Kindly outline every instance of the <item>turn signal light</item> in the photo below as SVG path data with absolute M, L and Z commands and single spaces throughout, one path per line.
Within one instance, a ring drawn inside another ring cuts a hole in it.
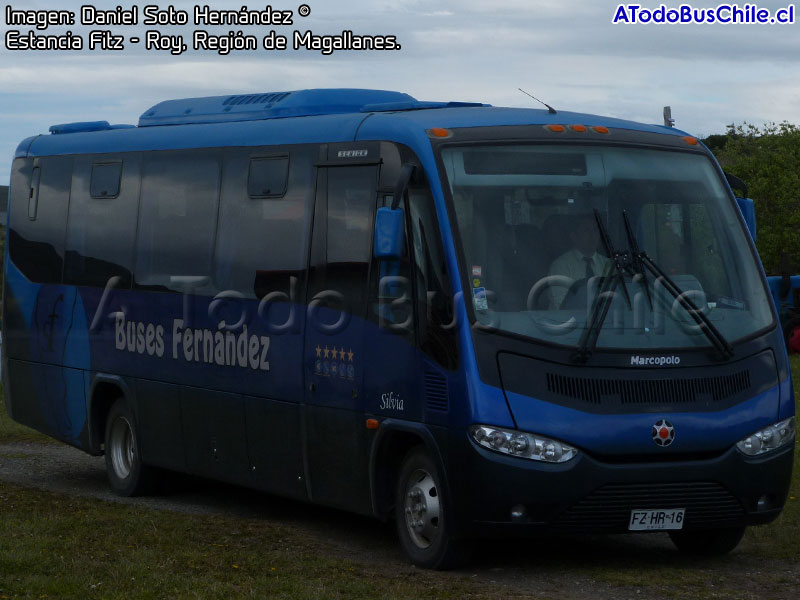
M 447 138 L 453 135 L 453 131 L 443 128 L 436 127 L 428 130 L 429 136 L 439 138 Z

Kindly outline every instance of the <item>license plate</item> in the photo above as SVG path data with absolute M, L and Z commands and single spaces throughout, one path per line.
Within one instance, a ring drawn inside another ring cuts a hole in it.
M 679 509 L 659 509 L 639 510 L 635 509 L 631 511 L 629 526 L 629 530 L 634 531 L 667 530 L 677 530 L 682 529 L 684 518 L 685 509 L 681 508 Z

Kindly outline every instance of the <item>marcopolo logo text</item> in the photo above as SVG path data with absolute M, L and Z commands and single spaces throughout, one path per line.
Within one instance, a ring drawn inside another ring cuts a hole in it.
M 677 365 L 680 363 L 680 357 L 676 356 L 646 356 L 632 355 L 630 364 L 633 366 L 654 366 Z

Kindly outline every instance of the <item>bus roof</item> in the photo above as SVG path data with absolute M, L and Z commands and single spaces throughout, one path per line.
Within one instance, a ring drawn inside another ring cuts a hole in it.
M 349 89 L 313 89 L 298 91 L 171 100 L 159 103 L 143 113 L 137 125 L 111 125 L 105 121 L 60 124 L 50 127 L 51 135 L 28 138 L 18 145 L 16 157 L 95 153 L 109 153 L 193 148 L 354 141 L 360 133 L 370 132 L 365 139 L 394 139 L 392 132 L 410 129 L 420 133 L 434 127 L 446 128 L 562 124 L 578 124 L 675 135 L 687 135 L 683 131 L 658 125 L 652 125 L 582 113 L 560 112 L 553 114 L 543 109 L 498 108 L 478 103 L 456 102 L 422 102 L 405 93 L 379 90 Z M 359 131 L 366 121 L 366 131 Z

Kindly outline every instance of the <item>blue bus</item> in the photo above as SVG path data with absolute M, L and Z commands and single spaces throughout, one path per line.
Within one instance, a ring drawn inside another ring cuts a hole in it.
M 357 89 L 309 90 L 164 101 L 143 113 L 136 126 L 93 122 L 61 124 L 18 145 L 11 172 L 3 325 L 6 406 L 11 418 L 92 454 L 105 456 L 110 487 L 121 496 L 151 492 L 164 471 L 186 472 L 396 522 L 399 541 L 413 564 L 442 569 L 462 563 L 477 540 L 558 532 L 667 532 L 681 552 L 710 555 L 733 550 L 748 526 L 774 521 L 788 496 L 795 434 L 793 391 L 783 337 L 746 222 L 722 170 L 699 140 L 672 128 L 554 110 L 498 108 L 476 103 L 419 101 L 404 93 Z

